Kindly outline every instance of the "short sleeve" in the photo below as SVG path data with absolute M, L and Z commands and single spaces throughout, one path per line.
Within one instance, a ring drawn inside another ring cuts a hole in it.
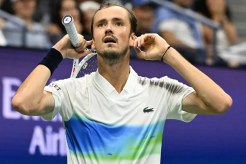
M 45 120 L 51 120 L 59 113 L 61 105 L 61 100 L 60 102 L 61 97 L 60 99 L 61 95 L 60 97 L 58 93 L 57 95 L 57 92 L 53 90 L 53 88 L 49 86 L 47 86 L 43 89 L 46 90 L 44 91 L 51 92 L 53 97 L 55 101 L 55 103 L 54 110 L 52 112 L 42 116 Z
M 70 111 L 63 111 L 63 109 L 72 109 L 70 108 L 71 104 L 70 99 L 70 95 L 69 93 L 73 91 L 72 85 L 72 81 L 69 79 L 64 79 L 66 80 L 61 80 L 54 82 L 51 83 L 47 86 L 45 86 L 44 90 L 51 93 L 54 98 L 55 102 L 54 110 L 52 112 L 42 116 L 45 120 L 49 120 L 53 119 L 59 112 L 61 114 L 62 118 L 67 117 L 68 117 L 69 114 L 67 113 Z
M 187 96 L 193 92 L 194 92 L 194 89 L 176 80 L 171 79 L 167 77 L 165 79 L 165 84 L 167 91 L 167 95 L 168 102 L 167 100 L 168 110 L 167 119 L 173 119 L 180 120 L 185 122 L 189 122 L 193 120 L 196 116 L 196 114 L 189 113 L 182 110 L 182 100 Z

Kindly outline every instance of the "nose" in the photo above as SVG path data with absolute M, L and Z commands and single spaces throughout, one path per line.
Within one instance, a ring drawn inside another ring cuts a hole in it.
M 108 22 L 106 26 L 106 30 L 112 29 L 112 25 L 111 22 Z
M 112 27 L 110 24 L 108 24 L 105 31 L 105 34 L 113 34 Z

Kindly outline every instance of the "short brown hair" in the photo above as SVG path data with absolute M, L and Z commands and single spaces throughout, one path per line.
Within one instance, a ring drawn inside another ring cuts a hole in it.
M 101 10 L 102 9 L 108 8 L 114 6 L 118 6 L 123 8 L 128 11 L 130 23 L 131 25 L 131 33 L 134 32 L 132 33 L 136 33 L 137 27 L 137 20 L 135 15 L 133 11 L 122 5 L 114 2 L 115 3 L 109 2 L 105 2 L 107 3 L 102 3 L 100 7 L 95 13 L 92 19 L 91 27 L 91 31 L 92 37 L 94 37 L 93 32 L 94 32 L 93 27 L 94 22 L 94 18 L 97 12 Z

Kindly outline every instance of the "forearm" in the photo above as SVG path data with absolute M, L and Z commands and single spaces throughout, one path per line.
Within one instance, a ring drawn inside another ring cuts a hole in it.
M 21 113 L 28 115 L 37 115 L 42 113 L 41 107 L 40 103 L 44 95 L 43 92 L 44 92 L 44 88 L 51 74 L 49 69 L 43 65 L 38 65 L 30 74 L 21 85 L 14 96 L 12 100 L 12 104 L 15 109 Z
M 63 59 L 63 58 L 60 52 L 55 49 L 51 49 L 48 53 L 39 64 L 30 74 L 21 85 L 17 91 L 14 97 L 13 96 L 12 104 L 15 109 L 21 113 L 28 115 L 41 115 L 46 114 L 52 111 L 53 109 L 54 104 L 54 100 L 51 94 L 46 92 L 44 92 L 44 88 L 47 82 L 51 75 Z
M 89 53 L 86 51 L 83 51 L 86 47 L 87 46 L 92 44 L 92 41 L 88 41 L 84 40 L 82 35 L 79 35 L 81 42 L 80 46 L 76 48 L 76 50 L 72 47 L 69 38 L 66 34 L 61 40 L 56 43 L 53 47 L 34 70 L 30 74 L 26 79 L 20 86 L 12 100 L 12 105 L 15 109 L 21 113 L 28 115 L 43 115 L 52 112 L 54 105 L 54 99 L 51 93 L 43 91 L 48 80 L 63 59 L 68 58 L 79 58 Z M 79 53 L 80 51 L 84 52 Z
M 182 104 L 184 109 L 192 110 L 197 113 L 222 113 L 226 111 L 232 104 L 232 100 L 230 96 L 224 92 L 222 88 L 219 87 L 216 83 L 203 73 L 191 64 L 185 59 L 173 48 L 169 48 L 168 49 L 169 45 L 163 38 L 156 34 L 145 34 L 135 39 L 132 45 L 136 51 L 139 57 L 143 58 L 147 60 L 161 60 L 165 62 L 175 69 L 195 90 L 196 92 L 189 95 L 193 95 L 193 97 L 189 97 L 192 99 L 184 98 Z M 138 47 L 144 46 L 145 50 L 144 52 Z
M 171 48 L 167 53 L 164 58 L 165 62 L 175 69 L 195 90 L 198 96 L 209 110 L 214 110 L 214 112 L 219 113 L 220 113 L 227 109 L 230 105 L 232 100 L 231 99 L 229 95 L 224 92 L 222 88 L 217 85 L 216 83 L 203 73 L 191 64 L 180 55 L 175 49 Z

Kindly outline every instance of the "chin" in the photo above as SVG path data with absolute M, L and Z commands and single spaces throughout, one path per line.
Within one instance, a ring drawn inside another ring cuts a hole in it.
M 117 48 L 111 47 L 107 47 L 102 51 L 106 52 L 110 52 L 110 53 L 114 52 L 117 53 L 119 51 L 115 49 Z
M 122 58 L 126 55 L 129 48 L 127 47 L 121 49 L 114 47 L 112 46 L 114 45 L 107 45 L 104 49 L 102 46 L 102 51 L 99 50 L 98 52 L 100 55 L 101 56 L 105 59 L 110 60 L 117 60 Z
M 103 54 L 106 56 L 110 57 L 111 56 L 116 56 L 114 57 L 119 56 L 122 54 L 118 51 L 113 49 L 110 49 L 106 48 L 105 50 L 104 48 Z

